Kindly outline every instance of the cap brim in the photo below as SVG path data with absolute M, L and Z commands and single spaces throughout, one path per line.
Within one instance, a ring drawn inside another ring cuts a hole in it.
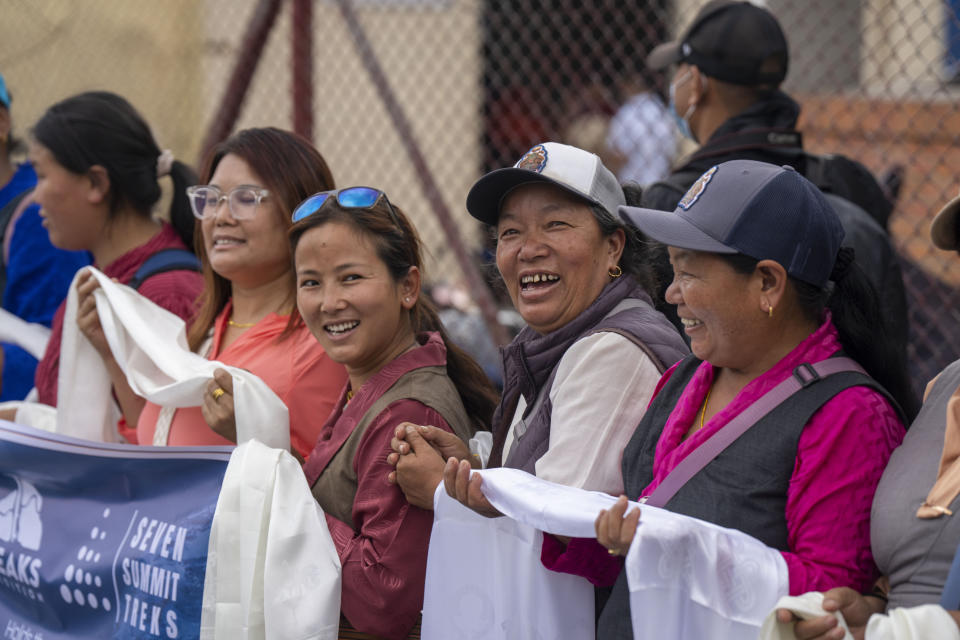
M 566 191 L 593 204 L 601 204 L 587 195 L 547 176 L 528 170 L 511 167 L 494 170 L 482 177 L 471 187 L 466 200 L 466 207 L 471 216 L 487 225 L 496 225 L 499 217 L 501 203 L 504 197 L 513 189 L 523 184 L 534 183 L 544 183 L 553 185 Z
M 714 253 L 731 254 L 740 253 L 737 249 L 727 246 L 708 235 L 678 213 L 627 206 L 620 206 L 619 213 L 621 218 L 635 227 L 648 237 L 667 246 Z
M 957 233 L 958 215 L 960 215 L 960 195 L 952 200 L 937 213 L 930 228 L 930 234 L 933 244 L 940 249 L 949 250 L 953 250 L 960 249 L 957 240 Z
M 652 70 L 661 70 L 682 60 L 681 44 L 678 40 L 672 42 L 662 43 L 653 49 L 646 59 L 646 67 Z

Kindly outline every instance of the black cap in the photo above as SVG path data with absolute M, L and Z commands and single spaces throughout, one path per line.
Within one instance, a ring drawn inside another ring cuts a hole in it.
M 778 85 L 786 78 L 788 63 L 788 48 L 785 36 L 776 18 L 767 10 L 749 2 L 733 0 L 712 0 L 703 6 L 687 29 L 678 40 L 659 45 L 649 55 L 646 62 L 650 69 L 659 70 L 676 63 L 685 62 L 696 66 L 708 76 L 729 83 L 749 86 Z

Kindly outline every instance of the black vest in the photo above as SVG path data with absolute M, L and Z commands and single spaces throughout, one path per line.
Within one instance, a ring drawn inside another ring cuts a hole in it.
M 789 550 L 785 512 L 788 487 L 793 471 L 800 435 L 814 413 L 842 390 L 855 386 L 866 386 L 884 395 L 895 409 L 899 410 L 897 404 L 881 386 L 870 377 L 856 372 L 843 372 L 820 379 L 792 395 L 762 418 L 688 481 L 665 505 L 666 509 L 749 534 L 771 547 L 783 551 Z M 636 499 L 652 480 L 655 449 L 667 420 L 702 361 L 690 355 L 679 365 L 652 403 L 624 451 L 622 469 L 626 496 Z M 626 571 L 622 571 L 600 618 L 598 638 L 632 638 Z

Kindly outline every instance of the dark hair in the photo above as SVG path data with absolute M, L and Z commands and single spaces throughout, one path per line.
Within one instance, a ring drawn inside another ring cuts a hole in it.
M 33 137 L 50 152 L 61 166 L 75 174 L 86 174 L 94 165 L 106 169 L 110 181 L 109 200 L 111 215 L 115 215 L 121 207 L 128 206 L 147 218 L 162 195 L 157 174 L 157 165 L 161 152 L 146 122 L 127 100 L 111 92 L 93 91 L 70 97 L 49 107 L 33 128 Z M 173 195 L 169 213 L 171 223 L 188 246 L 192 241 L 194 220 L 185 191 L 186 187 L 196 183 L 196 176 L 189 166 L 174 160 L 169 173 L 173 181 Z
M 15 136 L 12 127 L 7 137 L 6 148 L 7 157 L 15 153 L 24 151 L 26 148 L 21 138 Z
M 12 123 L 5 143 L 6 148 L 5 153 L 8 158 L 14 153 L 24 150 L 24 145 L 21 139 L 14 135 Z M 7 86 L 7 96 L 11 103 L 14 95 Z M 10 106 L 0 103 L 0 107 L 10 113 Z
M 655 253 L 657 246 L 644 240 L 638 229 L 632 225 L 624 223 L 619 217 L 610 224 L 603 221 L 594 213 L 605 236 L 613 233 L 617 227 L 624 229 L 626 241 L 620 261 L 620 265 L 624 272 L 630 275 L 645 289 L 652 299 L 656 301 L 659 290 L 659 281 L 655 269 Z M 641 206 L 643 192 L 641 186 L 633 182 L 622 184 L 626 205 L 631 206 Z
M 214 147 L 211 151 L 203 169 L 203 182 L 208 183 L 220 162 L 226 155 L 234 155 L 243 160 L 263 183 L 276 207 L 281 223 L 290 228 L 292 212 L 299 203 L 314 193 L 335 188 L 333 175 L 322 155 L 311 143 L 300 135 L 275 128 L 269 127 L 242 130 Z M 201 261 L 205 287 L 200 299 L 200 308 L 189 332 L 190 349 L 197 349 L 232 295 L 230 281 L 217 273 L 211 267 L 203 241 L 201 227 L 197 224 L 193 241 L 196 252 Z M 281 340 L 302 322 L 294 305 L 287 330 L 280 336 Z M 291 298 L 295 291 L 295 274 L 291 271 L 289 283 Z
M 892 395 L 907 417 L 907 425 L 916 416 L 919 407 L 911 386 L 903 350 L 893 343 L 889 324 L 881 312 L 879 297 L 871 282 L 846 249 L 841 249 L 841 255 L 846 263 L 843 270 L 835 268 L 835 279 L 824 289 L 789 276 L 789 280 L 795 291 L 798 304 L 809 320 L 818 323 L 822 322 L 824 310 L 829 309 L 844 352 L 859 364 Z M 737 272 L 746 275 L 754 273 L 759 260 L 742 254 L 717 254 Z
M 291 245 L 294 252 L 305 231 L 330 222 L 345 223 L 372 240 L 378 256 L 387 267 L 394 281 L 398 282 L 409 273 L 410 268 L 415 266 L 422 271 L 421 242 L 415 228 L 399 207 L 393 206 L 395 217 L 391 216 L 389 205 L 382 199 L 371 208 L 342 209 L 335 200 L 328 200 L 317 212 L 293 225 L 289 233 Z M 447 374 L 457 389 L 467 414 L 478 428 L 489 431 L 494 409 L 498 401 L 496 390 L 476 361 L 450 340 L 432 304 L 422 293 L 410 312 L 410 323 L 415 334 L 427 331 L 439 332 L 447 350 Z

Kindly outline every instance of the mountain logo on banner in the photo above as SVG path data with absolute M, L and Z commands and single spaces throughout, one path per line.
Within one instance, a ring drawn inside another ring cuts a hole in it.
M 34 551 L 39 550 L 43 531 L 40 515 L 42 507 L 42 497 L 34 485 L 12 474 L 0 474 L 0 542 L 16 543 L 25 548 Z

